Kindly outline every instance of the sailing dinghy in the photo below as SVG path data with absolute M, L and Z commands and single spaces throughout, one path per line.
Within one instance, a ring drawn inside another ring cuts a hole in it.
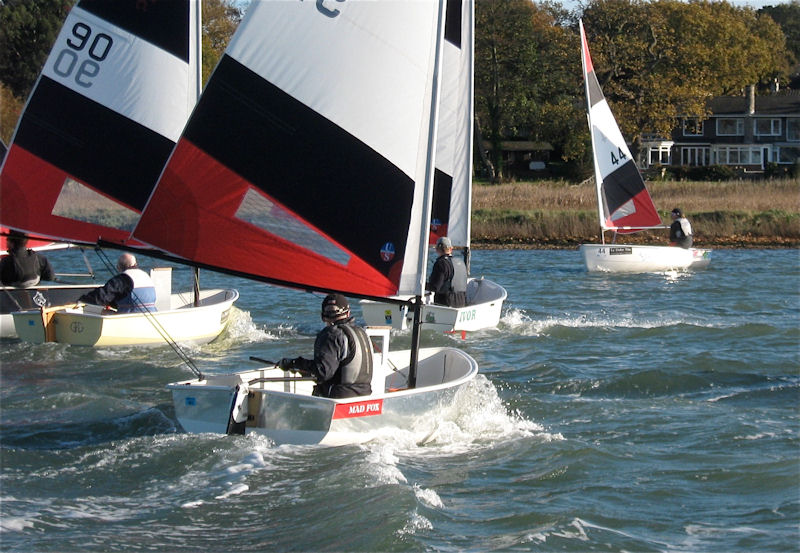
M 274 285 L 386 301 L 413 283 L 415 306 L 422 306 L 436 138 L 438 79 L 444 23 L 446 1 L 424 2 L 288 2 L 280 0 L 253 2 L 210 79 L 135 230 L 134 237 L 194 263 Z M 271 366 L 228 374 L 196 374 L 196 378 L 169 384 L 178 421 L 187 432 L 259 433 L 277 442 L 336 445 L 367 441 L 382 429 L 405 429 L 423 438 L 435 427 L 435 410 L 451 406 L 458 391 L 475 379 L 479 366 L 469 355 L 453 347 L 419 348 L 421 316 L 418 307 L 410 350 L 389 351 L 389 328 L 367 330 L 377 343 L 371 395 L 345 399 L 312 396 L 312 383 Z M 461 18 L 461 10 L 454 10 L 447 17 Z
M 0 171 L 0 225 L 67 243 L 96 244 L 100 241 L 138 246 L 128 238 L 192 109 L 200 90 L 200 3 L 194 0 L 159 2 L 80 0 L 68 15 L 23 112 Z M 51 340 L 73 344 L 95 345 L 164 344 L 163 331 L 183 330 L 172 337 L 176 340 L 197 343 L 211 340 L 221 332 L 233 303 L 238 297 L 237 290 L 206 290 L 189 302 L 183 294 L 171 294 L 171 281 L 159 287 L 159 312 L 120 315 L 76 304 L 77 298 L 95 286 L 38 286 L 27 289 L 4 287 L 5 309 L 14 309 L 14 330 L 19 339 L 35 342 Z
M 449 236 L 454 248 L 453 262 L 464 264 L 465 270 L 460 273 L 467 277 L 465 282 L 456 283 L 456 287 L 466 290 L 466 306 L 459 308 L 433 304 L 433 292 L 425 293 L 422 315 L 424 328 L 436 331 L 452 332 L 459 331 L 464 332 L 497 327 L 507 292 L 502 286 L 488 279 L 469 277 L 470 252 L 473 124 L 474 26 L 474 8 L 472 0 L 460 4 L 460 18 L 448 16 L 443 50 L 442 75 L 437 143 L 435 162 L 436 166 L 430 228 L 430 245 L 434 245 L 440 236 Z M 409 300 L 406 305 L 362 300 L 361 305 L 363 317 L 367 325 L 385 325 L 404 330 L 410 328 L 413 321 L 413 289 L 402 289 L 396 299 Z
M 582 244 L 580 248 L 587 271 L 639 273 L 702 269 L 710 264 L 711 249 L 642 245 L 624 245 L 605 242 L 605 231 L 612 231 L 618 234 L 627 234 L 643 230 L 664 228 L 660 217 L 601 89 L 594 70 L 583 25 L 580 20 L 583 72 L 587 102 L 587 117 L 591 134 L 598 208 L 602 244 Z

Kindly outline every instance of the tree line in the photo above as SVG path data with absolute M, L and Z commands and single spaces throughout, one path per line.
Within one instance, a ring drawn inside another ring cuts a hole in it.
M 577 23 L 583 19 L 596 73 L 624 134 L 635 146 L 645 132 L 669 135 L 679 116 L 705 118 L 707 100 L 715 96 L 740 94 L 747 85 L 755 84 L 762 93 L 779 83 L 782 88 L 800 88 L 800 0 L 763 8 L 737 7 L 725 1 L 693 0 L 592 0 L 572 11 L 553 1 L 510 0 L 476 0 L 475 73 L 476 140 L 491 145 L 481 162 L 484 172 L 494 181 L 505 176 L 499 145 L 502 140 L 519 139 L 547 142 L 554 147 L 551 158 L 579 168 L 590 159 Z M 8 143 L 21 110 L 62 23 L 75 0 L 0 0 L 0 125 L 0 136 Z M 203 0 L 203 65 L 206 78 L 219 58 L 242 16 L 242 3 L 231 0 Z

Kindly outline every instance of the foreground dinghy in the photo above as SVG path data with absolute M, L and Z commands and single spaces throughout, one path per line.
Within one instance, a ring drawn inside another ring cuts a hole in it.
M 604 232 L 609 230 L 619 234 L 626 234 L 648 229 L 664 228 L 646 186 L 599 85 L 592 63 L 582 22 L 580 22 L 583 70 L 588 110 L 587 115 L 592 141 L 598 211 L 603 244 L 582 244 L 580 248 L 586 269 L 590 271 L 636 273 L 702 269 L 710 264 L 711 250 L 695 248 L 684 249 L 680 247 L 606 244 Z
M 478 369 L 475 359 L 454 348 L 420 349 L 421 320 L 433 186 L 441 51 L 444 34 L 446 5 L 457 7 L 447 14 L 449 29 L 474 8 L 471 2 L 434 1 L 418 2 L 288 2 L 281 0 L 253 2 L 207 85 L 138 224 L 133 237 L 197 264 L 275 285 L 399 304 L 405 301 L 393 298 L 402 290 L 413 290 L 414 321 L 410 349 L 394 352 L 388 348 L 389 328 L 382 329 L 381 347 L 376 349 L 371 394 L 347 400 L 312 396 L 312 383 L 271 367 L 224 375 L 196 373 L 196 379 L 169 384 L 180 425 L 189 432 L 261 433 L 280 443 L 344 444 L 369 440 L 379 428 L 401 428 L 415 433 L 420 423 L 431 432 L 437 410 L 451 406 L 458 391 L 475 379 Z M 336 45 L 336 56 L 322 56 L 306 43 Z

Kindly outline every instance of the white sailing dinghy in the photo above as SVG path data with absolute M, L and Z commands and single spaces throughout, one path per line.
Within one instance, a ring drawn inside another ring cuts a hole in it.
M 288 2 L 280 0 L 253 2 L 210 79 L 135 230 L 133 236 L 194 263 L 276 285 L 381 300 L 413 285 L 419 302 L 424 289 L 430 203 L 433 181 L 438 79 L 445 0 L 433 2 Z M 279 443 L 340 444 L 367 441 L 385 427 L 406 429 L 424 436 L 434 427 L 434 411 L 451 404 L 456 393 L 477 376 L 477 362 L 456 348 L 419 348 L 419 317 L 409 351 L 389 351 L 389 328 L 367 330 L 382 346 L 376 352 L 371 395 L 345 399 L 312 396 L 312 382 L 290 376 L 274 366 L 222 375 L 198 375 L 195 379 L 169 384 L 178 421 L 187 432 L 260 433 Z
M 436 156 L 436 166 L 430 228 L 430 244 L 434 245 L 439 237 L 448 235 L 454 248 L 453 262 L 465 264 L 466 282 L 456 283 L 458 289 L 466 290 L 466 306 L 459 308 L 433 304 L 433 292 L 426 293 L 422 317 L 425 329 L 449 332 L 459 331 L 463 332 L 497 327 L 507 292 L 502 286 L 488 279 L 469 277 L 470 253 L 473 123 L 474 27 L 474 1 L 466 0 L 460 3 L 461 14 L 458 18 L 448 14 L 443 51 L 442 76 Z M 410 328 L 414 316 L 410 301 L 414 296 L 412 289 L 402 289 L 396 298 L 409 300 L 407 305 L 361 300 L 361 306 L 363 317 L 367 325 L 385 325 L 404 330 Z
M 193 0 L 142 3 L 135 0 L 80 0 L 68 15 L 25 108 L 0 171 L 0 224 L 23 232 L 71 243 L 94 244 L 101 240 L 121 244 L 128 239 L 200 92 L 200 2 Z M 10 309 L 15 309 L 14 330 L 20 339 L 39 343 L 47 340 L 86 345 L 163 344 L 165 328 L 176 341 L 197 343 L 211 340 L 223 330 L 232 304 L 238 298 L 237 290 L 206 290 L 190 302 L 181 294 L 171 294 L 171 280 L 160 287 L 159 310 L 157 314 L 139 313 L 121 316 L 75 304 L 79 297 L 94 286 L 39 286 L 23 289 L 3 288 Z
M 709 266 L 711 250 L 707 249 L 643 245 L 624 245 L 605 242 L 605 231 L 612 231 L 618 234 L 627 234 L 648 229 L 660 229 L 664 227 L 649 193 L 599 85 L 593 66 L 583 25 L 580 20 L 583 72 L 587 102 L 587 117 L 591 135 L 594 163 L 598 210 L 602 244 L 581 244 L 580 249 L 587 270 L 607 272 L 661 272 L 675 270 L 700 269 Z

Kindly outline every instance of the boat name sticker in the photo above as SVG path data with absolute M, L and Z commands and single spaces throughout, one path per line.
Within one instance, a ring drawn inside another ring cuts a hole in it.
M 609 254 L 612 255 L 631 255 L 632 253 L 632 248 L 628 247 L 613 247 L 609 248 Z
M 382 411 L 383 399 L 371 400 L 353 403 L 341 403 L 336 405 L 334 410 L 333 419 L 339 419 L 381 415 Z

